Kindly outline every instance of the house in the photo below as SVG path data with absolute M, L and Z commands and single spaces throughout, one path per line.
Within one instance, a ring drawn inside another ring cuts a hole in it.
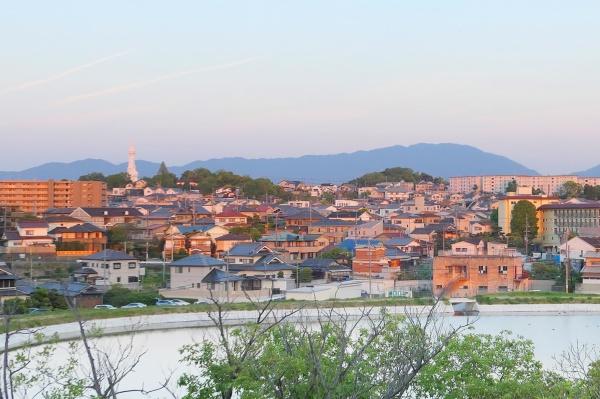
M 485 241 L 475 238 L 471 238 L 462 240 L 451 245 L 451 249 L 452 255 L 470 256 L 473 255 L 484 255 L 486 250 Z
M 356 226 L 356 222 L 352 221 L 332 219 L 322 219 L 308 226 L 308 233 L 313 234 L 322 235 L 326 237 L 331 244 L 337 244 L 347 238 L 349 230 Z
M 383 233 L 383 220 L 374 220 L 362 223 L 351 226 L 348 232 L 348 238 L 373 238 Z
M 384 242 L 385 247 L 394 247 L 407 254 L 415 254 L 419 256 L 427 256 L 427 244 L 413 238 L 409 237 L 399 237 L 395 238 L 391 238 Z
M 292 261 L 300 261 L 305 259 L 317 257 L 317 254 L 322 250 L 329 245 L 328 239 L 322 235 L 310 234 L 301 235 L 287 232 L 280 232 L 263 236 L 262 236 L 259 241 L 275 251 L 285 251 L 289 253 L 290 259 Z
M 453 255 L 449 256 L 438 256 L 433 259 L 433 279 L 434 295 L 449 297 L 472 297 L 479 294 L 518 291 L 527 291 L 529 287 L 529 276 L 523 267 L 523 259 L 519 256 L 473 255 Z
M 55 247 L 53 238 L 48 235 L 48 223 L 42 220 L 22 220 L 17 222 L 16 231 L 6 230 L 2 236 L 5 241 L 4 245 L 7 253 L 55 254 Z
M 91 253 L 99 252 L 107 245 L 107 231 L 89 223 L 82 223 L 69 227 L 58 227 L 48 233 L 56 238 L 57 252 L 66 251 L 85 251 Z
M 582 279 L 582 283 L 576 290 L 577 292 L 584 293 L 591 293 L 600 294 L 600 252 L 596 251 L 592 251 L 584 254 L 584 266 L 581 272 Z
M 5 268 L 0 268 L 0 304 L 6 300 L 19 298 L 20 299 L 27 299 L 28 293 L 21 290 L 17 286 L 17 282 L 20 278 Z
M 349 221 L 360 221 L 365 222 L 370 221 L 376 218 L 376 216 L 370 214 L 365 208 L 360 210 L 342 210 L 330 213 L 328 216 L 328 219 L 344 220 Z
M 216 247 L 216 253 L 221 254 L 228 252 L 232 248 L 238 244 L 243 243 L 251 243 L 252 241 L 251 237 L 246 234 L 238 234 L 228 233 L 215 239 Z
M 84 223 L 80 220 L 67 215 L 57 215 L 55 216 L 48 216 L 43 219 L 48 223 L 48 230 L 51 231 L 58 227 L 62 227 L 67 228 Z
M 119 284 L 129 288 L 138 288 L 142 278 L 145 274 L 145 270 L 140 264 L 139 260 L 132 256 L 126 253 L 109 249 L 106 249 L 102 251 L 86 257 L 81 258 L 77 261 L 80 265 L 81 269 L 73 273 L 80 277 L 85 274 L 87 280 L 94 280 L 94 285 L 99 286 L 107 286 Z
M 425 223 L 423 217 L 419 215 L 407 213 L 393 213 L 389 218 L 390 223 L 396 225 L 400 226 L 404 228 L 406 232 L 410 233 L 417 228 L 421 228 L 425 227 Z
M 95 286 L 82 282 L 77 281 L 65 282 L 49 281 L 35 284 L 27 281 L 19 281 L 17 284 L 17 289 L 29 295 L 39 288 L 54 292 L 69 299 L 74 306 L 81 308 L 92 308 L 95 306 L 103 303 L 103 297 L 104 293 Z
M 380 242 L 368 242 L 366 245 L 362 244 L 356 245 L 352 264 L 352 268 L 354 275 L 360 275 L 364 276 L 371 275 L 377 275 L 389 279 L 395 279 L 395 275 L 400 271 L 403 261 L 409 261 L 410 257 L 397 249 L 388 249 Z
M 225 210 L 214 217 L 215 225 L 220 226 L 240 226 L 247 225 L 249 218 L 245 215 L 236 211 L 230 210 Z
M 337 263 L 334 259 L 318 258 L 311 258 L 303 261 L 299 266 L 299 268 L 310 268 L 312 272 L 312 276 L 314 280 L 323 279 L 329 282 L 350 280 L 352 270 L 350 267 Z
M 199 254 L 195 254 L 169 264 L 171 280 L 170 288 L 159 292 L 166 297 L 205 299 L 210 298 L 217 298 L 221 300 L 238 301 L 246 301 L 248 296 L 256 298 L 270 297 L 281 290 L 280 286 L 285 285 L 285 280 L 278 281 L 267 278 L 262 279 L 257 277 L 245 276 L 240 273 L 229 272 L 229 266 L 222 260 Z
M 577 236 L 572 238 L 565 243 L 560 245 L 560 253 L 562 258 L 568 257 L 572 260 L 584 261 L 585 255 L 589 253 L 600 252 L 600 237 L 581 237 Z
M 145 216 L 136 208 L 122 208 L 104 207 L 96 208 L 80 207 L 72 211 L 69 216 L 97 226 L 104 229 L 120 224 L 131 224 L 143 218 Z
M 285 221 L 285 225 L 289 228 L 305 228 L 315 223 L 325 219 L 321 214 L 309 207 L 310 208 L 299 208 L 292 212 L 288 212 L 282 217 Z
M 491 221 L 487 220 L 478 220 L 476 221 L 470 221 L 469 224 L 469 234 L 474 235 L 486 234 L 494 232 L 493 231 L 493 227 Z

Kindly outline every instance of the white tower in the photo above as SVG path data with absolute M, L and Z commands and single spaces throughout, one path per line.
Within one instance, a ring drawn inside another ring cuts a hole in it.
M 135 161 L 136 157 L 136 152 L 135 148 L 132 144 L 129 148 L 128 153 L 128 165 L 127 172 L 131 181 L 135 183 L 138 179 L 138 173 L 136 167 Z

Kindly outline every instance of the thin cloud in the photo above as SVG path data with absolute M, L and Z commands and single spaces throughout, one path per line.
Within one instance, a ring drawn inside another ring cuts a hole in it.
M 152 79 L 120 85 L 97 91 L 69 97 L 59 102 L 59 104 L 69 104 L 93 98 L 100 97 L 149 86 L 164 81 L 169 80 L 196 73 L 226 69 L 235 67 L 249 63 L 255 60 L 258 57 L 252 57 L 224 64 L 203 67 L 194 69 L 186 70 L 170 74 L 159 76 Z
M 11 87 L 0 91 L 0 95 L 6 94 L 11 92 L 15 92 L 38 86 L 62 79 L 69 76 L 77 73 L 83 70 L 103 63 L 126 54 L 130 51 L 124 51 L 107 56 L 66 70 L 57 74 L 44 79 L 42 79 L 25 82 L 17 86 Z

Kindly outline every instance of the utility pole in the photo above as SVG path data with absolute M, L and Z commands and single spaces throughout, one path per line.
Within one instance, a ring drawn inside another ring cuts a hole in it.
M 372 251 L 370 237 L 368 239 L 369 256 L 369 260 L 368 264 L 369 268 L 369 278 L 368 276 L 369 282 L 369 298 L 373 297 L 372 296 Z
M 529 232 L 528 220 L 528 216 L 526 213 L 525 218 L 525 230 L 524 235 L 525 251 L 525 255 L 527 258 L 528 254 L 528 250 L 529 238 L 528 236 Z

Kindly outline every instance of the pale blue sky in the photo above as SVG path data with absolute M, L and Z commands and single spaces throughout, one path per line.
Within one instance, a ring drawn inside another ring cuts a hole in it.
M 0 147 L 7 147 L 0 158 L 0 170 L 17 170 L 51 160 L 66 161 L 91 157 L 124 162 L 129 141 L 136 144 L 139 158 L 181 164 L 197 159 L 229 156 L 266 157 L 339 152 L 421 142 L 454 142 L 474 145 L 512 158 L 546 174 L 584 169 L 600 163 L 600 39 L 600 1 L 304 1 L 63 1 L 47 1 L 2 1 L 0 17 Z

